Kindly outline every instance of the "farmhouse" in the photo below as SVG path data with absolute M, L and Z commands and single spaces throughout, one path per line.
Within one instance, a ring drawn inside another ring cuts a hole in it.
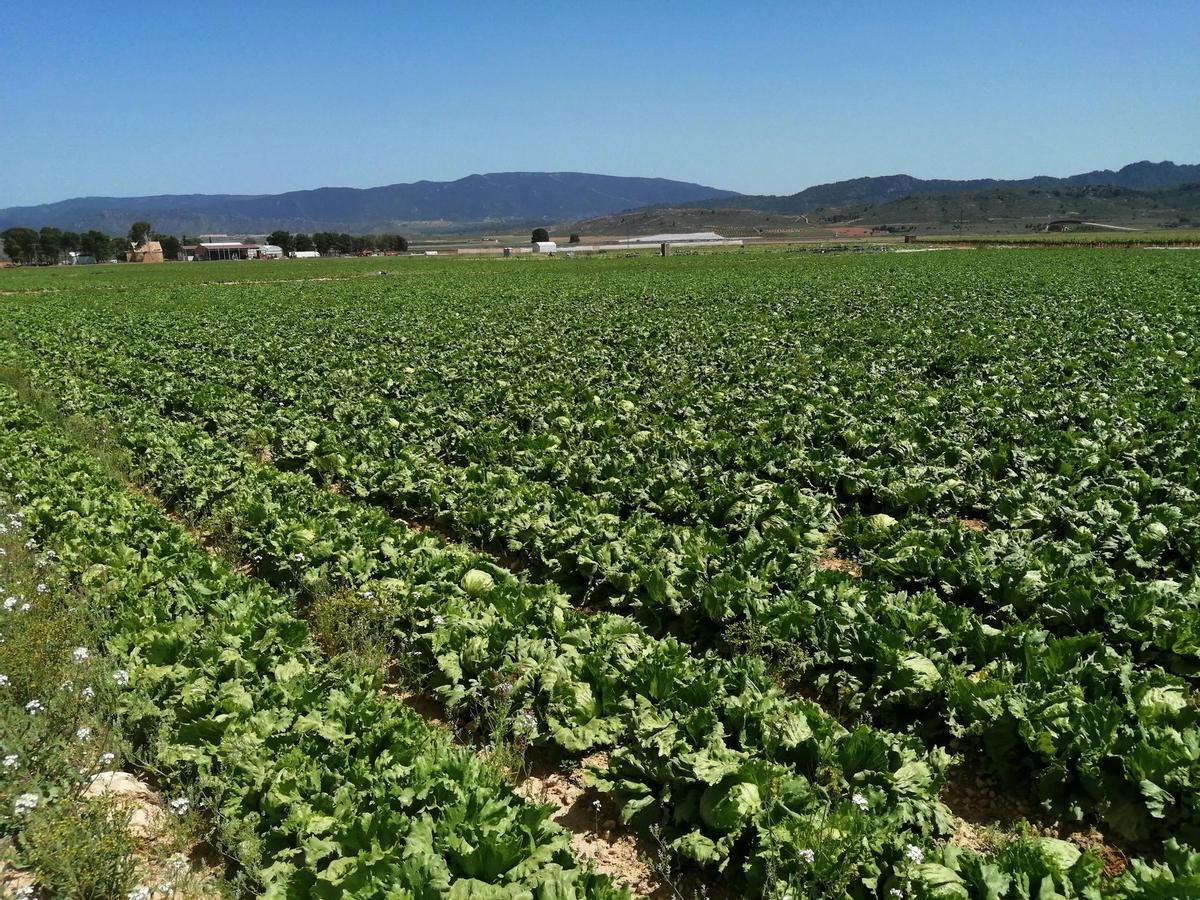
M 130 250 L 125 252 L 127 262 L 150 263 L 162 263 L 164 259 L 161 244 L 157 241 L 144 240 L 141 244 L 132 245 Z

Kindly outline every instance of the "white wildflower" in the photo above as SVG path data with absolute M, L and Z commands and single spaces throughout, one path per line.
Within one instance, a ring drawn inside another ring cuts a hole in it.
M 908 844 L 905 849 L 905 856 L 912 862 L 918 864 L 922 863 L 924 859 L 923 851 L 918 847 L 912 844 Z
M 168 805 L 170 810 L 174 815 L 181 816 L 185 815 L 190 808 L 190 801 L 185 797 L 178 797 L 171 800 Z
M 79 646 L 73 650 L 73 658 L 76 663 L 81 663 L 87 660 L 90 656 L 89 650 L 85 647 Z
M 129 671 L 122 669 L 114 672 L 113 677 L 114 682 L 119 686 L 126 686 L 129 682 Z
M 12 610 L 17 604 L 19 602 L 17 597 L 13 596 L 7 596 L 3 602 L 3 608 L 6 612 Z
M 16 754 L 8 754 L 3 759 L 3 767 L 6 769 L 11 769 L 16 767 L 19 761 L 19 756 Z
M 293 560 L 297 562 L 304 562 L 306 559 L 305 554 L 301 552 L 296 552 L 293 557 Z
M 76 739 L 81 742 L 86 741 L 91 737 L 92 729 L 87 726 L 82 726 L 75 732 Z
M 851 803 L 862 811 L 866 811 L 869 805 L 867 799 L 862 794 L 856 793 L 851 798 Z
M 25 602 L 20 607 L 20 612 L 26 612 L 30 611 L 31 607 L 31 603 Z
M 68 693 L 72 693 L 74 689 L 73 681 L 69 680 L 66 680 L 60 684 L 60 690 Z
M 31 793 L 24 793 L 17 798 L 14 804 L 14 812 L 19 815 L 29 812 L 37 808 L 39 799 L 37 794 Z
M 93 688 L 87 685 L 80 693 L 81 698 L 86 699 L 90 699 L 94 697 L 95 692 Z
M 905 896 L 904 892 L 899 888 L 892 888 L 889 892 L 889 896 L 895 898 L 895 900 L 902 900 Z
M 8 676 L 4 674 L 0 674 L 0 688 L 9 686 L 10 680 Z
M 436 615 L 432 617 L 432 622 L 434 626 L 440 626 L 444 624 L 444 618 L 440 615 Z
M 101 755 L 98 760 L 99 765 L 102 767 L 110 765 L 115 759 L 115 755 L 109 751 Z
M 47 593 L 49 589 L 48 585 L 44 583 L 38 583 L 36 586 L 36 591 L 42 594 Z
M 39 700 L 34 699 L 25 704 L 25 711 L 31 715 L 36 715 L 40 712 L 44 711 L 45 707 Z
M 803 848 L 798 851 L 798 855 L 802 862 L 809 864 L 812 864 L 815 860 L 815 854 L 813 850 L 808 848 Z
M 151 891 L 148 887 L 140 886 L 127 893 L 126 900 L 151 900 Z

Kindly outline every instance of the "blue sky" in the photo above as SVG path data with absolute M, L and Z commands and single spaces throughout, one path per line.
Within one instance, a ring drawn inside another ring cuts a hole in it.
M 1062 175 L 1144 159 L 1200 163 L 1200 1 L 1183 2 L 931 2 L 781 3 L 635 2 L 451 3 L 207 2 L 151 5 L 67 2 L 7 4 L 0 25 L 0 207 L 81 196 L 203 192 L 263 193 L 330 185 L 366 186 L 507 170 L 568 170 L 678 178 L 746 192 L 792 193 L 816 182 L 899 172 L 925 177 Z

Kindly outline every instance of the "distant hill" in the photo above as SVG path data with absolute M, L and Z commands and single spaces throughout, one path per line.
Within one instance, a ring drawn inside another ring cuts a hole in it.
M 129 198 L 85 197 L 43 205 L 0 209 L 0 230 L 15 226 L 39 227 L 48 226 L 77 231 L 96 229 L 112 234 L 124 233 L 133 221 L 150 220 L 158 232 L 194 234 L 207 232 L 254 233 L 277 229 L 363 233 L 412 229 L 412 223 L 514 224 L 560 222 L 653 205 L 674 205 L 701 200 L 717 200 L 738 196 L 733 192 L 690 183 L 657 178 L 625 177 L 566 172 L 556 173 L 514 172 L 470 176 L 451 182 L 423 181 L 372 188 L 324 188 L 271 195 L 168 195 Z
M 621 235 L 711 229 L 730 236 L 775 237 L 831 236 L 840 227 L 888 227 L 925 232 L 949 232 L 959 229 L 973 233 L 1025 231 L 1058 219 L 1076 219 L 1110 225 L 1152 229 L 1184 225 L 1192 227 L 1200 226 L 1200 184 L 1193 183 L 1165 189 L 1139 190 L 1109 185 L 1037 188 L 1009 188 L 910 195 L 883 204 L 832 206 L 805 214 L 714 206 L 661 207 L 617 213 L 578 223 L 572 228 L 584 234 Z
M 860 225 L 914 225 L 922 227 L 952 225 L 960 219 L 971 227 L 1036 225 L 1059 219 L 1074 219 L 1105 224 L 1149 228 L 1200 222 L 1200 182 L 1158 190 L 1138 190 L 1108 185 L 1092 186 L 990 190 L 911 196 L 864 209 L 854 219 Z
M 795 215 L 819 212 L 832 208 L 875 206 L 910 196 L 999 189 L 1084 187 L 1105 185 L 1140 190 L 1162 189 L 1200 181 L 1200 165 L 1180 165 L 1167 161 L 1157 163 L 1143 161 L 1127 165 L 1118 170 L 1099 170 L 1065 177 L 1039 176 L 1020 180 L 978 179 L 967 180 L 921 179 L 903 174 L 860 178 L 814 186 L 790 195 L 741 195 L 716 202 L 694 202 L 680 206 L 751 209 Z

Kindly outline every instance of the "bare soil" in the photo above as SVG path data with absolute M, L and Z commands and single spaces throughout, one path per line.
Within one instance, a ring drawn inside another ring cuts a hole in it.
M 987 777 L 973 774 L 960 766 L 950 772 L 950 778 L 941 798 L 954 816 L 956 830 L 949 843 L 983 853 L 992 852 L 1008 840 L 1019 823 L 1026 822 L 1034 834 L 1069 841 L 1083 850 L 1094 850 L 1103 862 L 1105 874 L 1112 878 L 1127 869 L 1129 857 L 1124 849 L 1093 826 L 1077 822 L 1061 822 L 1029 800 Z
M 545 762 L 532 764 L 530 772 L 520 779 L 515 788 L 516 793 L 529 801 L 553 806 L 552 820 L 571 832 L 571 846 L 578 858 L 593 864 L 597 871 L 608 875 L 637 894 L 656 898 L 672 896 L 670 885 L 654 870 L 648 861 L 654 858 L 655 848 L 620 824 L 619 811 L 583 782 L 583 769 L 591 764 L 603 768 L 607 763 L 607 754 L 600 753 L 584 758 L 579 768 L 564 769 Z
M 823 571 L 833 571 L 847 574 L 856 579 L 863 577 L 863 571 L 861 566 L 853 561 L 842 558 L 836 548 L 830 547 L 825 549 L 817 561 L 817 567 Z

